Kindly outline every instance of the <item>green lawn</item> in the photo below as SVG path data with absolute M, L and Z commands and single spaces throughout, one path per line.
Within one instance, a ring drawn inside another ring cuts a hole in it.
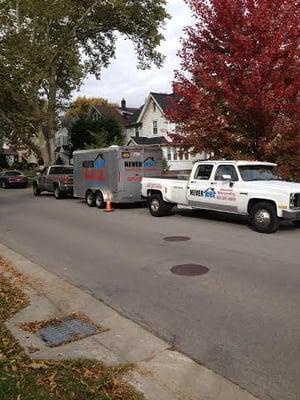
M 57 362 L 41 361 L 31 361 L 7 329 L 4 323 L 8 318 L 28 304 L 28 300 L 19 288 L 11 284 L 9 280 L 2 275 L 2 266 L 8 265 L 0 258 L 0 399 L 11 400 L 46 400 L 50 399 L 61 400 L 142 400 L 142 396 L 138 394 L 122 380 L 122 376 L 128 371 L 129 367 L 125 366 L 117 368 L 107 368 L 97 361 L 87 360 Z

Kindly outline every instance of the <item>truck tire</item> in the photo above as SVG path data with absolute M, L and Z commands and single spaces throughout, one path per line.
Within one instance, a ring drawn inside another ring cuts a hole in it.
M 279 226 L 279 220 L 277 214 L 276 207 L 272 203 L 266 202 L 260 202 L 255 204 L 254 204 L 250 211 L 250 222 L 253 229 L 259 232 L 268 234 L 273 233 L 277 231 Z
M 89 207 L 95 207 L 96 203 L 95 202 L 95 197 L 94 193 L 90 190 L 88 190 L 86 194 L 86 202 Z
M 293 223 L 296 228 L 300 228 L 300 220 L 295 220 L 297 221 L 293 221 Z
M 148 204 L 149 210 L 152 216 L 156 217 L 160 217 L 165 216 L 170 214 L 172 209 L 173 205 L 168 203 L 163 200 L 162 195 L 157 193 L 157 194 L 152 194 L 148 202 Z
M 62 199 L 64 196 L 64 194 L 60 189 L 58 185 L 55 185 L 54 190 L 54 195 L 57 200 Z
M 40 196 L 41 192 L 36 182 L 34 182 L 33 185 L 33 192 L 34 196 Z
M 103 196 L 101 192 L 99 191 L 97 191 L 95 195 L 95 203 L 97 208 L 102 209 L 105 207 L 105 204 Z
M 5 181 L 3 181 L 2 184 L 2 188 L 5 189 L 7 188 L 7 186 Z

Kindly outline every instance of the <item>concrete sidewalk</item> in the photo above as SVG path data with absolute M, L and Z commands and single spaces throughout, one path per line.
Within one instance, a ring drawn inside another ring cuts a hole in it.
M 256 398 L 236 385 L 174 350 L 165 342 L 153 335 L 85 292 L 73 286 L 1 244 L 0 245 L 0 256 L 12 263 L 17 271 L 25 276 L 24 289 L 30 298 L 30 305 L 7 322 L 8 327 L 14 335 L 21 343 L 28 355 L 33 359 L 54 359 L 85 358 L 96 359 L 109 366 L 124 363 L 134 363 L 136 368 L 127 378 L 138 390 L 144 393 L 147 400 L 255 400 Z M 106 329 L 106 331 L 84 339 L 53 348 L 49 348 L 37 335 L 20 330 L 19 324 L 64 317 L 73 313 L 80 313 L 85 315 L 96 324 Z

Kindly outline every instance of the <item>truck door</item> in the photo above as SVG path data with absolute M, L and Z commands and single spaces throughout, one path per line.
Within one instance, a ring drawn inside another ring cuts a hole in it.
M 214 168 L 214 164 L 210 163 L 201 163 L 192 171 L 189 182 L 187 190 L 187 196 L 188 204 L 193 207 L 197 207 L 201 208 L 210 209 L 214 208 L 214 200 L 216 196 L 215 188 L 211 184 L 211 178 L 212 172 Z
M 220 165 L 217 166 L 217 167 L 213 174 L 213 178 L 211 181 L 211 186 L 214 190 L 216 194 L 212 201 L 215 205 L 215 209 L 219 211 L 230 212 L 234 213 L 238 211 L 239 190 L 240 184 L 238 174 L 235 166 L 228 164 Z

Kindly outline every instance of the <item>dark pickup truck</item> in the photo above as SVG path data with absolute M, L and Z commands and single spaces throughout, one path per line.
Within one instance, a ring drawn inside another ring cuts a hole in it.
M 33 183 L 33 194 L 38 197 L 43 191 L 54 193 L 56 199 L 60 199 L 66 197 L 69 195 L 73 195 L 73 166 L 66 166 L 52 165 L 54 166 L 45 167 L 38 175 L 35 179 Z

